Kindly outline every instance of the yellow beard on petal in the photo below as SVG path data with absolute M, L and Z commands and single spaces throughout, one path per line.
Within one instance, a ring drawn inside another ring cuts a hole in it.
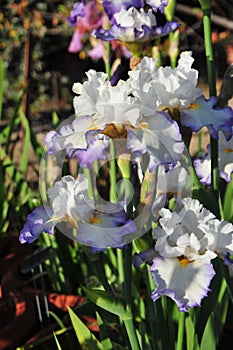
M 114 139 L 115 138 L 127 138 L 127 131 L 125 125 L 122 125 L 118 126 L 113 124 L 114 123 L 110 123 L 101 133 L 110 137 Z
M 95 217 L 94 217 L 90 219 L 89 222 L 91 224 L 96 223 L 100 223 L 101 221 L 99 218 Z
M 229 148 L 226 148 L 222 151 L 225 153 L 229 153 L 233 152 L 233 149 Z
M 181 267 L 183 267 L 192 262 L 185 257 L 183 256 L 180 257 L 178 257 L 179 262 Z

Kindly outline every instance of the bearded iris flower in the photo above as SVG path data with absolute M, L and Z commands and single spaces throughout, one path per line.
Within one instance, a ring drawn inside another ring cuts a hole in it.
M 209 286 L 210 282 L 214 276 L 215 272 L 211 263 L 203 263 L 196 260 L 192 262 L 187 261 L 185 258 L 181 259 L 176 258 L 170 259 L 159 256 L 153 259 L 153 263 L 150 269 L 151 275 L 157 286 L 156 290 L 152 293 L 151 297 L 154 302 L 162 296 L 168 296 L 174 300 L 178 307 L 179 311 L 187 312 L 190 307 L 200 306 L 201 301 L 208 293 L 210 291 Z
M 120 204 L 107 203 L 106 205 L 102 205 L 96 206 L 93 199 L 87 196 L 88 181 L 81 173 L 76 181 L 72 176 L 65 176 L 59 181 L 55 182 L 54 186 L 48 189 L 48 196 L 52 206 L 40 207 L 36 208 L 32 213 L 28 215 L 26 223 L 21 231 L 19 239 L 21 243 L 31 243 L 37 239 L 42 232 L 53 234 L 55 231 L 55 226 L 71 238 L 75 239 L 80 243 L 91 247 L 94 252 L 98 252 L 104 250 L 109 246 L 121 248 L 128 243 L 129 235 L 133 238 L 137 231 L 135 223 L 131 220 L 127 219 L 125 211 Z
M 147 43 L 152 40 L 158 37 L 165 36 L 179 27 L 179 24 L 175 22 L 168 22 L 163 26 L 158 26 L 157 23 L 156 18 L 151 9 L 147 12 L 142 8 L 138 9 L 133 6 L 127 9 L 125 7 L 121 7 L 120 11 L 114 14 L 112 20 L 114 23 L 111 28 L 106 30 L 101 28 L 96 29 L 93 33 L 96 37 L 105 41 L 119 40 L 125 44 L 130 51 L 134 46 L 135 44 L 142 43 Z
M 152 109 L 146 107 L 143 101 L 134 95 L 134 91 L 129 82 L 120 80 L 116 86 L 111 86 L 105 73 L 98 73 L 92 70 L 87 73 L 88 80 L 82 84 L 78 83 L 74 84 L 73 90 L 79 95 L 74 98 L 74 107 L 77 117 L 72 124 L 64 127 L 55 134 L 53 132 L 46 140 L 48 149 L 51 154 L 55 151 L 61 149 L 66 149 L 67 154 L 70 155 L 77 150 L 85 150 L 87 147 L 87 142 L 88 134 L 100 133 L 106 135 L 111 138 L 124 138 L 126 141 L 126 147 L 131 151 L 133 160 L 146 153 L 150 155 L 150 162 L 149 171 L 154 170 L 158 164 L 162 163 L 168 166 L 176 163 L 184 149 L 184 146 L 177 123 L 170 118 L 167 112 L 156 112 Z
M 110 21 L 111 25 L 110 29 L 98 28 L 93 32 L 97 38 L 107 41 L 118 40 L 124 43 L 129 50 L 138 55 L 139 44 L 145 44 L 154 39 L 168 34 L 178 28 L 180 24 L 173 22 L 168 22 L 163 26 L 158 26 L 155 14 L 157 11 L 164 12 L 164 7 L 168 5 L 168 0 L 146 0 L 145 5 L 150 9 L 145 12 L 144 6 L 144 1 L 140 0 L 114 0 L 116 1 L 103 0 L 103 7 Z
M 211 260 L 218 256 L 224 257 L 228 254 L 232 254 L 233 250 L 233 225 L 225 221 L 216 219 L 215 216 L 196 200 L 187 197 L 180 202 L 173 213 L 164 208 L 159 211 L 160 215 L 159 226 L 154 229 L 154 238 L 156 239 L 155 250 L 158 254 L 153 260 L 150 270 L 152 277 L 156 284 L 156 289 L 152 294 L 152 299 L 155 301 L 163 295 L 171 297 L 177 304 L 179 311 L 188 311 L 189 307 L 200 306 L 201 300 L 208 294 L 210 283 L 215 273 Z
M 143 58 L 141 62 L 130 74 L 129 82 L 134 90 L 135 94 L 139 100 L 146 101 L 147 108 L 159 110 L 167 110 L 172 118 L 176 120 L 180 120 L 181 124 L 187 127 L 190 127 L 192 131 L 196 132 L 205 126 L 209 129 L 210 135 L 214 138 L 218 138 L 219 131 L 223 132 L 228 141 L 232 135 L 233 115 L 233 111 L 231 107 L 221 108 L 215 108 L 217 101 L 216 97 L 211 97 L 205 100 L 201 90 L 197 87 L 198 75 L 198 71 L 192 68 L 193 60 L 190 52 L 182 52 L 176 68 L 166 67 L 158 67 L 152 70 L 150 66 L 157 62 L 151 58 Z

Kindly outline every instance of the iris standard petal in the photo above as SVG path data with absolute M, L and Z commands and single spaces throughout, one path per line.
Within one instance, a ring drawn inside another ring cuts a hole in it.
M 84 175 L 80 174 L 77 180 L 69 175 L 65 176 L 59 181 L 55 182 L 54 186 L 48 189 L 48 196 L 51 201 L 51 206 L 53 210 L 52 216 L 53 222 L 63 222 L 67 223 L 68 227 L 77 227 L 80 220 L 87 220 L 93 215 L 92 213 L 94 205 L 93 200 L 88 198 L 87 193 L 88 185 L 88 181 Z
M 115 14 L 119 12 L 123 6 L 127 9 L 133 6 L 133 7 L 138 8 L 138 9 L 143 7 L 143 0 L 103 0 L 103 4 L 104 10 L 108 16 L 110 20 L 112 20 L 114 15 Z

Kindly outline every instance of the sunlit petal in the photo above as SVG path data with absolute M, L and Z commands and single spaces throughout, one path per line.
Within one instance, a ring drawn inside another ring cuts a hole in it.
M 183 311 L 187 312 L 190 307 L 200 306 L 202 299 L 207 296 L 208 292 L 210 291 L 209 286 L 212 279 L 215 274 L 215 272 L 211 263 L 203 263 L 197 260 L 192 262 L 176 258 L 165 258 L 158 256 L 153 259 L 153 263 L 150 269 L 151 275 L 157 287 L 151 296 L 154 302 L 155 301 L 162 296 L 168 296 L 174 300 L 177 304 L 179 311 Z

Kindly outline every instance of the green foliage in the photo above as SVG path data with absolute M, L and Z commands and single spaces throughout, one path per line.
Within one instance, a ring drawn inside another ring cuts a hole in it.
M 5 233 L 9 227 L 10 221 L 12 221 L 12 217 L 23 216 L 24 208 L 26 204 L 31 208 L 33 207 L 33 202 L 36 197 L 30 187 L 25 180 L 26 175 L 28 170 L 29 152 L 31 141 L 31 130 L 27 119 L 21 109 L 22 99 L 23 95 L 18 99 L 16 108 L 15 108 L 13 117 L 9 124 L 3 128 L 0 134 L 0 189 L 1 187 L 0 196 L 0 234 Z M 12 142 L 13 132 L 21 127 L 24 133 L 24 138 L 21 144 L 21 153 L 20 157 L 17 157 L 17 149 L 12 146 Z M 0 73 L 0 106 L 2 105 L 3 95 L 3 89 L 4 67 L 3 61 L 1 59 L 0 64 L 1 75 Z M 16 166 L 16 156 L 18 163 Z
M 100 343 L 80 319 L 72 310 L 73 309 L 68 308 L 69 315 L 78 340 L 82 348 L 86 348 L 91 350 L 102 349 L 104 349 L 103 348 Z
M 53 99 L 52 90 L 47 81 L 51 78 L 51 72 L 46 71 L 46 58 L 57 49 L 56 42 L 59 41 L 60 49 L 67 50 L 71 33 L 69 26 L 66 19 L 74 2 L 69 1 L 64 3 L 64 1 L 54 0 L 47 2 L 31 0 L 15 2 L 8 0 L 2 0 L 0 10 L 0 28 L 1 32 L 0 45 L 0 54 L 6 69 L 5 73 L 4 90 L 3 118 L 8 120 L 12 117 L 19 95 L 25 88 L 30 90 L 29 102 L 32 113 L 38 116 L 38 108 L 41 113 L 42 105 Z M 67 96 L 67 88 L 68 81 L 61 78 L 58 85 L 62 87 L 65 96 Z
M 97 290 L 89 289 L 83 286 L 82 288 L 89 299 L 98 306 L 99 306 L 105 310 L 110 312 L 118 316 L 123 320 L 127 320 L 131 318 L 131 315 L 129 311 L 125 309 L 123 302 L 119 300 L 113 299 L 112 297 L 108 296 L 106 292 L 101 290 Z

